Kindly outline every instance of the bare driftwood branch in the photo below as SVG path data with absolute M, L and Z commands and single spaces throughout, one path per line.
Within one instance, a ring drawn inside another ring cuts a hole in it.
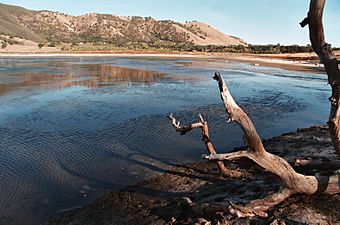
M 233 160 L 245 157 L 250 159 L 267 171 L 277 176 L 284 182 L 284 186 L 279 192 L 262 199 L 251 201 L 247 206 L 241 206 L 231 205 L 229 211 L 238 216 L 266 216 L 265 211 L 282 201 L 294 193 L 313 194 L 320 192 L 330 194 L 339 193 L 339 174 L 329 177 L 324 177 L 308 176 L 295 172 L 294 170 L 287 161 L 266 151 L 256 130 L 251 120 L 241 108 L 237 104 L 232 97 L 225 82 L 220 74 L 216 72 L 214 79 L 218 81 L 218 85 L 220 90 L 220 95 L 224 103 L 228 115 L 231 120 L 237 122 L 243 131 L 249 147 L 248 151 L 241 151 L 223 154 L 215 154 L 205 155 L 204 158 L 211 160 L 215 160 L 219 161 L 224 160 Z
M 204 121 L 201 115 L 199 115 L 200 119 L 200 122 L 195 123 L 188 126 L 181 126 L 179 121 L 175 121 L 177 120 L 173 117 L 173 114 L 171 114 L 170 113 L 169 118 L 172 122 L 173 127 L 175 128 L 177 132 L 179 132 L 183 135 L 192 130 L 197 128 L 201 128 L 201 130 L 204 126 Z
M 339 109 L 340 101 L 340 72 L 338 64 L 336 57 L 332 51 L 330 45 L 325 42 L 323 23 L 322 20 L 324 7 L 325 5 L 325 0 L 311 0 L 308 15 L 300 24 L 303 27 L 309 24 L 309 35 L 312 46 L 313 49 L 318 56 L 320 60 L 324 65 L 328 76 L 328 82 L 332 89 L 332 94 L 330 98 L 331 106 L 328 124 L 329 124 L 329 130 L 333 145 L 338 155 L 340 156 L 340 107 Z
M 329 161 L 323 160 L 303 159 L 296 159 L 294 163 L 291 163 L 295 166 L 294 167 L 302 168 L 301 167 L 306 169 L 309 168 L 316 168 L 320 170 L 333 171 L 334 171 L 340 168 L 340 160 L 333 160 Z
M 203 139 L 206 145 L 209 155 L 203 155 L 204 159 L 216 161 L 221 172 L 226 175 L 231 172 L 225 168 L 222 160 L 237 160 L 241 158 L 247 158 L 253 161 L 267 171 L 277 176 L 282 180 L 284 185 L 280 191 L 262 199 L 254 200 L 243 206 L 237 205 L 230 203 L 228 209 L 230 213 L 240 217 L 247 217 L 256 216 L 267 217 L 266 211 L 272 207 L 278 204 L 293 194 L 300 193 L 311 195 L 317 193 L 335 194 L 340 192 L 339 187 L 340 178 L 338 173 L 330 177 L 322 176 L 309 176 L 297 173 L 287 161 L 266 151 L 258 134 L 253 123 L 247 115 L 237 104 L 231 95 L 225 82 L 220 74 L 216 73 L 214 78 L 218 83 L 221 98 L 224 104 L 228 116 L 228 120 L 236 122 L 240 126 L 243 131 L 245 139 L 248 145 L 248 150 L 234 152 L 222 154 L 217 154 L 209 136 L 208 129 L 208 123 L 200 116 L 199 122 L 186 126 L 181 126 L 171 114 L 170 117 L 173 125 L 177 132 L 185 133 L 199 127 L 202 131 Z
M 252 217 L 257 216 L 262 217 L 266 217 L 268 216 L 266 212 L 267 210 L 281 202 L 292 195 L 294 193 L 288 188 L 283 188 L 278 192 L 270 195 L 262 199 L 254 200 L 250 202 L 245 206 L 243 206 L 232 204 L 228 207 L 229 212 L 235 215 L 237 215 L 237 217 Z
M 178 122 L 172 113 L 169 117 L 171 121 L 173 126 L 176 130 L 176 131 L 181 133 L 182 135 L 194 129 L 200 128 L 202 131 L 203 140 L 205 143 L 207 150 L 210 154 L 216 154 L 215 148 L 214 147 L 209 136 L 208 122 L 204 121 L 203 117 L 199 114 L 199 122 L 191 124 L 187 126 L 181 126 L 179 120 Z M 244 177 L 248 174 L 242 171 L 227 169 L 222 161 L 217 161 L 216 163 L 222 175 L 230 177 Z

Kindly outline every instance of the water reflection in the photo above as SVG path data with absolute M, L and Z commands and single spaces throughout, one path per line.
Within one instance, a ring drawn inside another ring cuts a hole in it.
M 47 88 L 45 89 L 54 88 L 60 88 L 64 86 L 65 81 L 69 80 L 70 81 L 75 78 L 78 76 L 76 76 L 71 74 L 61 75 L 54 74 L 34 73 L 22 73 L 18 74 L 4 74 L 7 76 L 12 78 L 13 80 L 11 82 L 5 83 L 0 84 L 0 94 L 2 95 L 12 91 L 19 90 L 23 88 Z
M 206 67 L 217 68 L 226 67 L 227 62 L 228 62 L 227 60 L 213 59 L 207 59 L 209 60 L 204 60 L 186 61 L 182 61 L 176 62 L 176 65 L 183 67 L 192 68 L 194 67 L 199 68 Z
M 159 81 L 165 78 L 165 74 L 163 73 L 150 71 L 139 69 L 135 69 L 123 67 L 100 64 L 79 65 L 67 64 L 62 64 L 57 66 L 57 69 L 51 73 L 20 73 L 10 74 L 2 73 L 0 79 L 3 79 L 7 77 L 11 81 L 0 83 L 0 95 L 2 95 L 15 90 L 23 88 L 62 89 L 74 86 L 82 86 L 93 89 L 99 88 L 105 86 L 125 84 L 123 85 L 142 84 L 151 84 Z
M 80 67 L 88 74 L 84 77 L 89 79 L 78 81 L 74 81 L 72 85 L 83 85 L 89 88 L 97 88 L 104 85 L 111 85 L 124 83 L 131 84 L 137 83 L 144 84 L 149 84 L 157 82 L 166 76 L 165 74 L 157 72 L 149 71 L 145 70 L 128 68 L 124 67 L 112 66 L 100 64 L 93 65 L 84 65 Z

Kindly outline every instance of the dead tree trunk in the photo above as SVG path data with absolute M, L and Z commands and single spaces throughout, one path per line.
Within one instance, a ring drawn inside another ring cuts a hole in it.
M 237 215 L 239 217 L 247 217 L 258 216 L 265 217 L 267 216 L 266 211 L 273 206 L 281 202 L 293 194 L 298 193 L 309 194 L 309 195 L 317 193 L 317 192 L 331 194 L 339 193 L 339 174 L 329 177 L 308 176 L 295 172 L 294 170 L 287 161 L 266 151 L 258 134 L 251 120 L 246 114 L 236 103 L 230 93 L 225 82 L 220 74 L 216 73 L 214 77 L 218 82 L 221 98 L 223 101 L 230 121 L 238 123 L 242 130 L 249 148 L 248 150 L 222 154 L 217 154 L 213 151 L 209 150 L 210 154 L 202 156 L 208 160 L 213 160 L 219 162 L 225 160 L 236 160 L 242 158 L 249 158 L 265 170 L 277 176 L 283 181 L 284 185 L 282 189 L 277 193 L 271 195 L 263 199 L 253 200 L 249 204 L 242 206 L 231 204 L 228 209 L 230 213 Z M 176 122 L 175 118 L 171 115 L 172 122 L 177 131 L 182 132 L 187 132 L 195 128 L 199 128 L 203 129 L 204 125 L 202 124 L 206 124 L 204 130 L 208 130 L 207 124 L 203 120 L 201 116 L 201 122 L 186 126 L 180 126 L 180 124 Z M 211 143 L 210 138 L 208 143 Z
M 325 42 L 324 32 L 322 20 L 325 0 L 311 0 L 310 4 L 310 8 L 307 17 L 299 24 L 303 27 L 309 24 L 309 33 L 310 39 L 313 49 L 318 56 L 320 60 L 324 65 L 328 76 L 328 81 L 332 89 L 332 94 L 330 98 L 331 106 L 328 124 L 329 124 L 329 130 L 332 142 L 337 153 L 340 157 L 340 107 L 339 109 L 340 101 L 340 71 L 338 66 L 338 62 L 334 54 L 331 49 L 330 45 Z

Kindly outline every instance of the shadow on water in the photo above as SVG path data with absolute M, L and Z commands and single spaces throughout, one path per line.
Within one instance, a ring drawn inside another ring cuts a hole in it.
M 158 158 L 146 153 L 140 154 L 142 153 L 130 153 L 127 155 L 123 155 L 116 153 L 110 152 L 109 157 L 125 161 L 126 163 L 122 165 L 128 166 L 132 164 L 144 170 L 146 169 L 152 173 L 163 173 L 168 170 L 165 168 L 170 168 L 170 166 L 175 166 L 176 164 L 165 159 Z M 58 162 L 59 166 L 68 173 L 72 176 L 85 180 L 93 184 L 98 188 L 102 188 L 106 189 L 111 190 L 123 187 L 120 183 L 108 182 L 103 180 L 98 177 L 90 177 L 83 174 L 78 171 L 73 170 L 73 168 L 69 168 L 67 165 L 62 162 Z M 124 172 L 124 167 L 121 167 L 121 171 Z M 132 174 L 137 174 L 136 172 Z

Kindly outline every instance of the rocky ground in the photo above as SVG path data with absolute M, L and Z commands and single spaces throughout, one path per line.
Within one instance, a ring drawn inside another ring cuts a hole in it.
M 264 197 L 271 193 L 276 192 L 281 186 L 280 180 L 264 171 L 253 163 L 247 160 L 228 164 L 228 167 L 242 170 L 251 174 L 241 179 L 224 178 L 219 175 L 217 168 L 213 162 L 199 161 L 194 164 L 187 164 L 175 166 L 164 174 L 123 189 L 118 192 L 112 192 L 107 194 L 93 203 L 82 208 L 61 213 L 50 219 L 49 224 L 67 225 L 133 224 L 262 224 L 340 224 L 340 195 L 329 196 L 317 195 L 313 196 L 295 195 L 289 198 L 269 211 L 267 218 L 236 218 L 228 213 L 227 206 L 230 202 L 240 204 L 245 203 L 250 200 Z M 301 129 L 296 132 L 286 134 L 264 141 L 267 151 L 281 156 L 291 163 L 298 172 L 305 174 L 332 174 L 338 167 L 339 160 L 333 151 L 329 136 L 327 126 L 316 126 L 306 129 Z M 307 163 L 311 159 L 318 161 L 317 165 L 311 165 Z M 302 159 L 296 164 L 296 158 Z

